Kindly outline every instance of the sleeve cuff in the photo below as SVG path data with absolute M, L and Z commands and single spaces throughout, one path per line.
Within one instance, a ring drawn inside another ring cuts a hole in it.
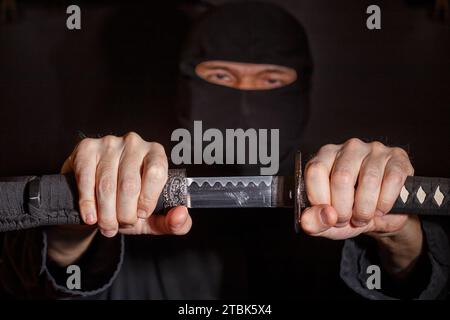
M 419 277 L 421 281 L 415 281 L 418 279 L 411 279 L 408 283 L 412 281 L 414 288 L 409 287 L 403 291 L 410 295 L 411 291 L 418 292 L 413 299 L 425 300 L 438 299 L 445 295 L 449 277 L 450 261 L 450 251 L 448 239 L 444 231 L 438 224 L 426 220 L 422 222 L 422 228 L 424 236 L 424 251 L 419 269 L 412 277 Z M 366 271 L 368 266 L 373 265 L 381 265 L 376 256 L 373 243 L 368 242 L 373 239 L 360 238 L 350 239 L 346 240 L 343 248 L 340 269 L 340 275 L 343 280 L 349 287 L 362 296 L 368 299 L 386 300 L 407 298 L 403 294 L 397 295 L 390 293 L 383 289 L 383 282 L 391 282 L 388 275 L 381 273 L 381 290 L 371 290 L 367 288 L 366 281 L 370 275 Z
M 109 239 L 97 234 L 89 248 L 78 261 L 72 264 L 79 266 L 81 273 L 81 287 L 79 290 L 73 289 L 68 289 L 66 283 L 69 276 L 71 275 L 67 273 L 67 268 L 61 267 L 48 259 L 47 251 L 48 247 L 47 235 L 44 229 L 43 234 L 42 250 L 41 253 L 42 261 L 40 273 L 41 275 L 45 274 L 55 290 L 63 296 L 74 297 L 90 297 L 101 293 L 107 290 L 113 283 L 121 269 L 124 253 L 124 236 L 122 235 Z

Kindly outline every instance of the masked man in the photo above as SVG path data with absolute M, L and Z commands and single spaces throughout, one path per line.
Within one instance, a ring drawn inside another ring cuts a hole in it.
M 184 299 L 234 297 L 309 297 L 346 292 L 330 275 L 339 275 L 338 265 L 328 258 L 341 255 L 340 274 L 345 283 L 363 297 L 374 299 L 401 298 L 436 299 L 444 294 L 449 270 L 447 238 L 439 226 L 410 214 L 388 215 L 407 176 L 415 173 L 406 152 L 398 148 L 390 148 L 378 142 L 365 143 L 357 139 L 323 146 L 307 164 L 304 172 L 310 205 L 301 216 L 301 227 L 307 235 L 295 236 L 284 220 L 261 210 L 251 213 L 222 210 L 198 215 L 192 233 L 183 237 L 158 237 L 158 235 L 185 235 L 190 231 L 193 220 L 185 207 L 172 208 L 165 216 L 152 214 L 167 177 L 168 163 L 165 149 L 157 142 L 147 142 L 134 132 L 121 137 L 110 136 L 82 140 L 64 164 L 63 172 L 73 171 L 77 180 L 81 215 L 87 226 L 50 228 L 9 235 L 5 241 L 2 281 L 12 294 L 31 296 L 43 290 L 48 296 L 105 299 Z M 280 174 L 290 174 L 293 167 L 293 152 L 300 147 L 301 134 L 309 115 L 309 97 L 312 62 L 306 35 L 301 25 L 285 11 L 271 4 L 245 2 L 228 4 L 211 10 L 194 27 L 182 54 L 179 99 L 179 118 L 183 126 L 190 128 L 195 120 L 202 120 L 204 128 L 280 128 Z M 201 172 L 220 174 L 255 174 L 255 166 L 201 166 Z M 367 267 L 378 264 L 382 271 L 382 288 L 367 288 Z M 81 287 L 68 289 L 66 266 L 77 264 L 82 270 Z M 343 247 L 330 245 L 330 240 L 346 240 Z M 20 249 L 29 254 L 17 256 Z M 194 166 L 187 171 L 194 172 L 199 168 Z

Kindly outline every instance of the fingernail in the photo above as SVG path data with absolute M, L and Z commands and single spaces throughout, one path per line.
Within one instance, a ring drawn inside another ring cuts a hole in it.
M 109 238 L 113 237 L 116 233 L 116 231 L 114 230 L 103 230 L 101 231 L 104 236 Z
M 328 217 L 326 213 L 325 208 L 322 208 L 320 212 L 320 217 L 321 221 L 324 225 L 328 225 Z
M 147 215 L 146 211 L 142 210 L 143 209 L 138 209 L 137 214 L 138 217 L 142 219 L 144 219 L 148 216 Z
M 94 224 L 95 222 L 95 218 L 93 214 L 91 213 L 89 214 L 87 214 L 86 217 L 86 223 L 89 224 Z

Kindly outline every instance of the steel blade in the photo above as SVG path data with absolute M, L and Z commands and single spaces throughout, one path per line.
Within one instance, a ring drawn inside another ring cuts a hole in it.
M 187 196 L 186 198 L 187 206 L 191 208 L 259 208 L 282 207 L 293 207 L 293 191 L 294 183 L 292 177 L 270 176 L 238 176 L 236 177 L 196 177 L 186 178 L 187 188 Z

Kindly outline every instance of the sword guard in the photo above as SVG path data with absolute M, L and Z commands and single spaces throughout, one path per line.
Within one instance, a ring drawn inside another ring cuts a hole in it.
M 294 224 L 296 233 L 300 233 L 301 230 L 300 221 L 302 210 L 304 208 L 307 206 L 306 203 L 307 202 L 305 188 L 302 171 L 302 163 L 301 152 L 297 151 L 295 156 L 294 187 L 294 220 L 295 218 Z
M 168 172 L 168 178 L 162 193 L 163 207 L 168 208 L 174 207 L 182 205 L 186 205 L 187 187 L 186 177 L 186 173 L 184 169 L 169 169 Z

